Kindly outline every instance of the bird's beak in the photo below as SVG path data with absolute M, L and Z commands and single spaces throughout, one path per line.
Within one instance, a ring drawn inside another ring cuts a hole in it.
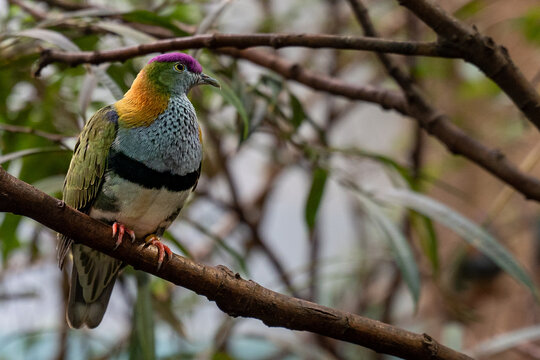
M 221 87 L 218 81 L 215 79 L 203 73 L 200 76 L 198 83 L 198 85 L 208 84 L 218 88 L 222 88 Z

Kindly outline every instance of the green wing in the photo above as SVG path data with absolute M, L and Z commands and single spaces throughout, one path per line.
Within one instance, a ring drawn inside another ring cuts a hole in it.
M 115 139 L 117 130 L 116 113 L 112 106 L 108 106 L 99 110 L 87 123 L 79 137 L 64 184 L 63 195 L 64 203 L 86 213 L 96 197 L 107 165 L 107 159 L 112 143 Z
M 63 193 L 63 199 L 66 204 L 83 212 L 88 212 L 99 191 L 107 165 L 107 159 L 112 143 L 116 137 L 117 127 L 117 113 L 111 105 L 98 110 L 94 115 L 86 124 L 77 142 L 67 175 L 65 179 Z M 72 240 L 64 236 L 59 234 L 58 257 L 60 267 L 63 266 L 64 259 L 72 244 Z

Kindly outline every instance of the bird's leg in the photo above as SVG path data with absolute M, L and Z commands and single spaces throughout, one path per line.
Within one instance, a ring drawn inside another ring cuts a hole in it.
M 159 271 L 162 265 L 165 255 L 166 253 L 169 260 L 172 258 L 172 252 L 169 247 L 161 242 L 158 236 L 154 234 L 149 234 L 145 239 L 146 246 L 151 245 L 155 245 L 158 249 L 158 255 L 159 253 L 158 261 L 158 265 L 157 270 Z
M 126 233 L 130 236 L 132 243 L 134 242 L 136 237 L 134 231 L 127 228 L 123 224 L 116 222 L 114 222 L 112 226 L 112 235 L 113 239 L 118 233 L 118 235 L 117 239 L 115 243 L 114 250 L 116 250 L 122 242 L 123 240 L 124 233 Z

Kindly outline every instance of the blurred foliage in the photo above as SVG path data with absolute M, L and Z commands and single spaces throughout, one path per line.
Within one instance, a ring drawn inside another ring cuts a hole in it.
M 196 54 L 206 73 L 221 80 L 221 90 L 206 87 L 194 89 L 190 96 L 203 127 L 205 150 L 203 173 L 197 193 L 164 238 L 185 256 L 212 264 L 221 263 L 274 289 L 288 292 L 261 241 L 272 251 L 300 295 L 324 304 L 429 332 L 429 317 L 422 313 L 423 307 L 435 306 L 440 327 L 452 333 L 453 338 L 466 339 L 465 329 L 455 327 L 455 322 L 467 323 L 464 314 L 474 311 L 462 303 L 462 280 L 480 267 L 472 260 L 481 259 L 493 276 L 477 276 L 482 284 L 495 281 L 501 269 L 522 283 L 517 287 L 529 297 L 535 290 L 534 282 L 508 249 L 504 233 L 474 223 L 482 220 L 495 195 L 477 200 L 474 188 L 462 185 L 479 177 L 464 161 L 449 157 L 436 143 L 418 140 L 410 123 L 374 107 L 311 91 L 264 69 L 205 50 Z M 35 14 L 11 2 L 0 16 L 0 163 L 12 174 L 58 198 L 77 134 L 88 117 L 126 92 L 148 56 L 98 66 L 50 64 L 38 79 L 31 75 L 42 48 L 94 51 L 150 42 L 163 37 L 189 35 L 213 15 L 220 1 L 121 1 L 103 5 L 78 1 L 79 11 L 63 10 L 61 1 L 25 2 Z M 57 319 L 33 323 L 22 311 L 15 330 L 0 328 L 0 359 L 28 358 L 43 351 L 58 359 L 303 359 L 373 359 L 374 353 L 353 345 L 318 342 L 314 337 L 278 333 L 252 321 L 229 318 L 199 296 L 154 277 L 127 268 L 117 287 L 103 325 L 93 332 L 68 330 L 56 298 Z M 492 144 L 525 141 L 528 127 L 504 122 L 519 115 L 501 100 L 501 91 L 480 72 L 455 60 L 418 58 L 407 65 L 433 104 L 448 112 L 456 122 Z M 360 34 L 346 2 L 299 0 L 288 3 L 268 0 L 257 2 L 229 2 L 207 31 L 238 32 L 329 32 Z M 9 276 L 43 271 L 44 282 L 57 285 L 42 291 L 61 293 L 63 285 L 59 270 L 49 277 L 44 269 L 55 263 L 55 236 L 50 230 L 13 214 L 0 214 L 0 296 L 0 309 L 30 290 L 23 280 L 11 295 Z M 288 49 L 274 53 L 323 75 L 329 72 L 347 82 L 395 89 L 378 62 L 362 53 Z M 368 2 L 380 32 L 391 37 L 406 36 L 407 23 L 393 2 Z M 540 33 L 539 9 L 529 8 L 501 24 L 519 29 L 515 35 L 537 45 Z M 454 14 L 463 21 L 482 20 L 489 2 L 477 0 L 452 3 Z M 415 34 L 418 39 L 431 39 L 434 35 L 423 27 Z M 410 157 L 417 150 L 424 158 L 416 169 Z M 503 129 L 493 138 L 493 128 Z M 45 296 L 36 292 L 37 303 Z M 393 319 L 393 310 L 402 312 Z

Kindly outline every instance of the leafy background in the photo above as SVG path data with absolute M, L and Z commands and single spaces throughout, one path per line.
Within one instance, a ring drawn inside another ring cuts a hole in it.
M 490 359 L 539 359 L 538 305 L 535 298 L 539 254 L 537 206 L 515 195 L 490 176 L 462 158 L 450 156 L 440 144 L 422 134 L 410 120 L 372 104 L 357 102 L 313 91 L 245 61 L 239 61 L 206 50 L 191 52 L 222 85 L 221 92 L 204 86 L 190 94 L 204 131 L 205 145 L 203 176 L 191 202 L 165 236 L 174 251 L 208 264 L 223 264 L 269 288 L 436 336 L 446 345 Z M 60 197 L 63 178 L 80 128 L 95 111 L 121 97 L 150 55 L 124 62 L 71 68 L 60 64 L 47 66 L 39 79 L 31 76 L 41 49 L 85 50 L 108 49 L 150 42 L 161 36 L 185 36 L 194 32 L 305 32 L 361 35 L 360 29 L 345 1 L 330 0 L 260 1 L 94 1 L 90 2 L 0 1 L 0 164 L 12 174 L 50 194 Z M 231 319 L 204 298 L 154 277 L 127 269 L 116 287 L 104 321 L 96 330 L 68 330 L 63 316 L 67 274 L 56 268 L 54 233 L 32 221 L 10 214 L 0 214 L 0 359 L 375 359 L 381 356 L 360 347 L 283 329 L 270 329 L 253 319 Z M 505 151 L 514 162 L 533 172 L 539 157 L 538 136 L 496 86 L 473 67 L 462 62 L 427 58 L 398 58 L 409 66 L 433 104 L 451 116 L 452 121 L 474 136 Z M 537 63 L 540 35 L 540 9 L 534 1 L 451 1 L 443 4 L 448 11 L 504 44 L 527 77 L 538 82 Z M 395 88 L 371 53 L 291 48 L 273 52 L 321 74 L 328 74 L 355 84 Z M 380 33 L 389 38 L 432 40 L 434 35 L 391 1 L 366 2 Z

